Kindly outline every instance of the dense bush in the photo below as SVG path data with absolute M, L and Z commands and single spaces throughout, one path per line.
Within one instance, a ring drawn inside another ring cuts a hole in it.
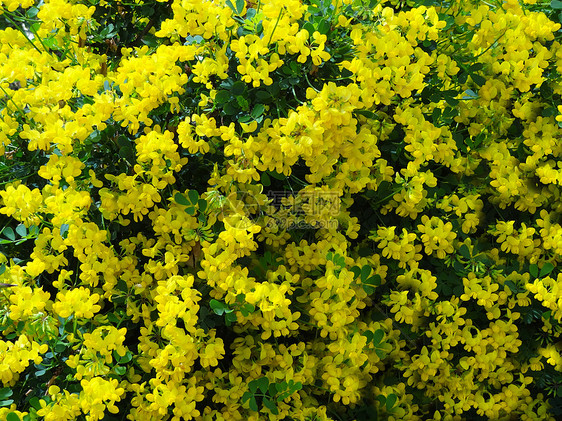
M 488 1 L 246 0 L 207 1 L 3 0 L 0 18 L 0 325 L 0 418 L 10 420 L 259 420 L 553 420 L 562 414 L 562 139 L 562 95 L 561 1 Z

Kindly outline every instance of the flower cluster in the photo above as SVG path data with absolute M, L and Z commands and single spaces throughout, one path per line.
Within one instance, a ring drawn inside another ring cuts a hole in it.
M 562 373 L 562 221 L 562 141 L 562 55 L 559 1 L 507 0 L 500 2 L 261 0 L 0 1 L 0 340 L 1 420 L 106 420 L 341 420 L 346 419 L 433 420 L 495 419 L 553 420 L 560 416 Z

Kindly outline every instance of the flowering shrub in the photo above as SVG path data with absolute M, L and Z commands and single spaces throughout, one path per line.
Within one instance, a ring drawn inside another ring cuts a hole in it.
M 362 0 L 223 0 L 205 1 L 3 0 L 0 11 L 0 418 L 8 420 L 386 420 L 554 420 L 562 414 L 562 189 L 562 57 L 561 2 L 518 1 Z

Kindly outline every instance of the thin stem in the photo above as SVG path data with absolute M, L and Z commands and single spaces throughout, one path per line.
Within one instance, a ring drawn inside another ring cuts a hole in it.
M 38 52 L 42 53 L 43 51 L 40 50 L 33 42 L 22 28 L 12 19 L 9 15 L 5 14 L 6 19 L 16 27 L 24 36 L 27 40 Z
M 292 90 L 294 97 L 300 105 L 302 105 L 306 103 L 302 101 L 297 97 L 295 90 L 294 85 L 292 85 Z
M 45 52 L 49 52 L 49 51 L 43 42 L 43 40 L 38 35 L 36 31 L 33 27 L 33 25 L 31 25 L 30 24 L 29 29 L 33 34 L 34 36 L 39 42 L 42 46 Z
M 14 105 L 18 111 L 23 115 L 21 116 L 25 116 L 25 114 L 23 110 L 17 105 L 13 99 L 5 90 L 1 85 L 0 88 L 2 91 L 9 99 Z
M 497 38 L 483 51 L 479 54 L 471 58 L 473 59 L 477 59 L 493 47 L 506 33 L 508 28 L 506 28 L 501 35 Z
M 306 72 L 305 71 L 304 75 L 307 82 L 309 86 L 313 89 L 318 93 L 321 91 L 319 90 L 312 85 L 310 81 Z
M 268 48 L 270 44 L 273 36 L 280 20 L 284 9 L 284 8 L 285 7 L 281 8 L 277 19 L 271 34 L 267 44 L 267 46 Z

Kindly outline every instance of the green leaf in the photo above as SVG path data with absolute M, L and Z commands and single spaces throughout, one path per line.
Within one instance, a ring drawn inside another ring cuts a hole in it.
M 288 177 L 283 174 L 278 173 L 275 171 L 268 171 L 268 174 L 272 177 L 278 180 L 284 180 Z
M 286 75 L 292 75 L 293 72 L 289 66 L 285 65 L 281 67 L 281 71 Z
M 189 190 L 188 195 L 188 197 L 192 205 L 193 205 L 197 204 L 199 197 L 199 195 L 197 191 L 195 190 Z
M 358 266 L 352 266 L 354 267 L 350 268 L 350 271 L 354 273 L 356 279 L 360 277 L 361 273 L 361 268 Z
M 258 407 L 256 399 L 253 395 L 250 399 L 249 404 L 250 410 L 256 412 L 258 411 Z
M 229 91 L 225 90 L 219 90 L 215 96 L 215 102 L 218 104 L 223 104 L 229 102 L 232 98 L 232 97 Z
M 451 96 L 445 96 L 444 98 L 447 103 L 448 104 L 453 107 L 457 106 L 459 104 L 459 100 L 458 100 Z
M 60 353 L 64 352 L 67 348 L 67 346 L 68 344 L 64 342 L 59 342 L 55 345 L 54 349 L 55 353 Z
M 374 286 L 379 286 L 381 283 L 381 279 L 380 275 L 376 274 L 370 277 L 366 280 L 364 282 L 365 285 Z
M 315 31 L 315 30 L 314 26 L 312 22 L 307 22 L 303 25 L 303 29 L 307 30 L 308 34 L 309 32 L 309 37 L 313 37 L 312 36 Z
M 467 259 L 471 259 L 471 256 L 470 251 L 467 245 L 463 243 L 459 249 L 461 256 Z
M 174 197 L 174 199 L 176 202 L 177 203 L 184 206 L 188 206 L 191 204 L 187 199 L 185 196 L 180 193 L 176 193 Z
M 367 279 L 371 272 L 372 268 L 368 265 L 364 265 L 361 269 L 361 281 L 363 282 Z
M 439 120 L 441 116 L 441 112 L 442 112 L 440 108 L 434 108 L 433 112 L 432 113 L 432 117 L 431 117 L 434 124 L 436 124 Z
M 226 0 L 225 4 L 232 10 L 234 14 L 237 14 L 237 10 L 230 0 Z
M 554 116 L 558 114 L 558 112 L 557 108 L 553 107 L 548 107 L 544 109 L 543 109 L 541 113 L 542 116 L 545 117 L 549 117 Z
M 146 34 L 142 37 L 141 41 L 143 44 L 149 47 L 155 47 L 159 45 L 159 38 L 155 36 L 152 34 Z
M 18 415 L 14 412 L 9 412 L 6 417 L 6 421 L 21 421 L 21 420 Z
M 562 1 L 558 0 L 552 0 L 550 5 L 552 9 L 562 9 Z
M 455 22 L 454 17 L 448 14 L 444 13 L 440 13 L 438 16 L 440 21 L 445 21 L 446 23 L 445 27 L 441 29 L 444 31 L 448 30 L 449 28 L 453 26 Z
M 236 0 L 236 11 L 238 15 L 241 15 L 243 13 L 245 2 L 245 0 Z
M 118 365 L 117 364 L 114 368 L 114 372 L 118 375 L 121 376 L 125 374 L 126 372 L 126 367 Z
M 550 262 L 546 262 L 540 270 L 539 277 L 541 277 L 541 278 L 551 273 L 554 268 L 554 264 L 553 266 Z
M 29 400 L 30 406 L 38 410 L 41 409 L 40 399 L 38 397 L 34 396 Z
M 369 295 L 374 294 L 375 290 L 375 288 L 373 286 L 365 284 L 363 284 L 363 290 Z
M 480 70 L 484 67 L 483 63 L 476 63 L 472 65 L 471 65 L 469 69 L 470 72 L 476 72 Z
M 290 380 L 289 383 L 289 387 L 291 394 L 296 392 L 297 391 L 302 389 L 302 383 L 300 382 L 296 382 L 296 383 L 292 380 Z
M 280 402 L 288 398 L 291 394 L 291 393 L 286 391 L 284 392 L 279 394 L 276 398 L 277 402 Z
M 279 412 L 275 403 L 267 397 L 265 397 L 264 396 L 263 401 L 264 406 L 272 412 L 272 414 L 277 415 L 279 414 Z
M 334 263 L 341 268 L 345 267 L 345 258 L 344 256 L 336 255 L 334 261 Z
M 322 34 L 326 35 L 330 32 L 331 26 L 330 22 L 325 19 L 321 19 L 318 25 L 317 29 L 320 34 Z
M 536 264 L 532 264 L 531 266 L 530 264 L 529 271 L 533 278 L 538 278 L 538 266 Z
M 11 227 L 6 227 L 2 232 L 4 236 L 10 240 L 14 241 L 16 237 L 14 231 Z
M 376 118 L 376 114 L 374 112 L 367 110 L 354 110 L 354 113 L 358 114 L 371 119 Z
M 211 308 L 215 314 L 219 315 L 220 316 L 224 314 L 226 309 L 228 309 L 225 304 L 215 299 L 211 299 L 209 303 Z
M 251 115 L 252 118 L 256 119 L 262 115 L 265 110 L 265 106 L 262 104 L 257 104 L 253 109 L 250 115 Z
M 249 111 L 250 104 L 247 98 L 243 95 L 236 95 L 235 98 L 238 105 L 243 111 Z
M 379 345 L 381 342 L 384 336 L 384 332 L 382 329 L 378 329 L 374 332 L 372 341 L 375 346 Z
M 205 211 L 207 207 L 207 203 L 205 199 L 200 198 L 197 202 L 198 207 L 200 212 L 204 212 Z
M 486 79 L 483 77 L 477 74 L 471 73 L 473 74 L 470 74 L 471 79 L 479 86 L 483 86 L 486 82 Z
M 189 208 L 188 206 L 185 210 L 186 213 L 192 216 L 195 214 L 195 208 L 191 206 Z
M 386 407 L 387 411 L 388 411 L 393 408 L 398 399 L 396 395 L 395 394 L 391 394 L 387 396 L 386 401 Z
M 472 90 L 470 89 L 466 89 L 468 90 L 464 91 L 464 95 L 462 99 L 465 100 L 479 99 L 479 95 Z
M 0 399 L 4 400 L 12 396 L 13 395 L 13 391 L 8 387 L 4 387 L 0 389 Z
M 128 146 L 124 147 L 119 148 L 119 156 L 124 159 L 130 163 L 132 163 L 135 159 L 135 155 L 132 147 Z
M 253 394 L 257 391 L 258 387 L 258 383 L 257 380 L 251 380 L 248 385 L 249 389 L 252 393 Z
M 117 317 L 114 313 L 111 312 L 107 314 L 108 320 L 112 323 L 120 323 L 121 321 L 121 319 Z M 115 299 L 114 297 L 113 301 Z
M 119 359 L 119 363 L 124 364 L 125 364 L 131 361 L 132 359 L 132 353 L 128 351 L 127 351 L 124 356 L 120 357 Z
M 26 225 L 20 224 L 16 227 L 15 231 L 22 237 L 26 237 L 27 233 L 27 230 L 25 226 Z
M 228 115 L 234 115 L 238 113 L 239 109 L 231 103 L 226 103 L 223 107 L 224 112 Z
M 267 392 L 268 388 L 269 382 L 268 378 L 264 376 L 256 380 L 259 391 L 260 389 L 264 394 Z
M 35 18 L 37 15 L 40 9 L 34 6 L 27 9 L 26 14 L 27 17 L 31 19 Z
M 6 270 L 6 266 L 3 262 L 0 266 L 0 275 L 2 275 Z
M 263 186 L 265 187 L 269 187 L 271 184 L 271 180 L 267 172 L 263 172 L 260 177 L 260 181 Z
M 270 383 L 268 389 L 268 394 L 271 396 L 276 396 L 278 392 L 277 388 L 278 384 L 276 383 Z
M 271 100 L 271 95 L 269 92 L 262 90 L 255 92 L 256 98 L 257 100 L 261 102 L 262 101 L 268 101 L 270 98 Z
M 244 82 L 240 81 L 235 81 L 231 88 L 231 94 L 234 96 L 238 96 L 243 95 L 246 89 L 246 85 Z
M 244 317 L 248 317 L 249 315 L 255 311 L 255 309 L 254 305 L 248 303 L 246 304 L 240 308 L 240 310 Z
M 257 12 L 256 9 L 252 8 L 248 8 L 246 12 L 246 17 L 245 15 L 246 20 L 250 20 L 253 19 Z
M 286 390 L 288 386 L 287 382 L 285 381 L 283 381 L 279 383 L 274 383 L 276 388 L 277 392 L 281 392 Z

